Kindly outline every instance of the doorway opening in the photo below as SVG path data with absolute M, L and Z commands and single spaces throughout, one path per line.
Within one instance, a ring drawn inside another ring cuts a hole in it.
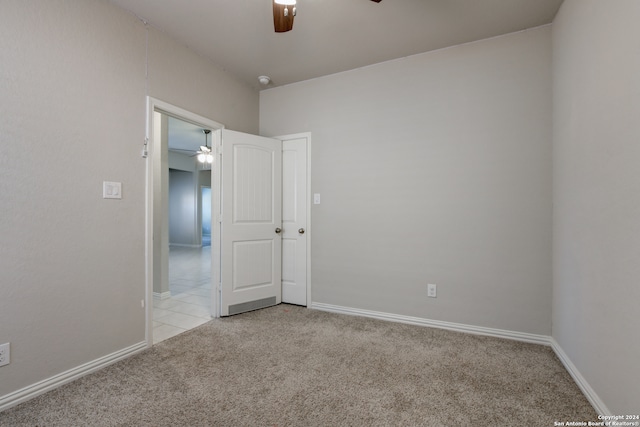
M 213 291 L 212 250 L 211 239 L 216 236 L 211 227 L 212 184 L 216 164 L 198 162 L 197 155 L 201 145 L 211 145 L 211 136 L 206 144 L 204 130 L 217 130 L 223 128 L 221 124 L 149 97 L 149 117 L 148 136 L 150 156 L 147 163 L 147 315 L 147 342 L 149 346 L 210 321 L 215 315 L 215 296 Z
M 268 138 L 225 130 L 223 125 L 161 101 L 149 97 L 147 139 L 151 154 L 147 161 L 147 221 L 146 234 L 147 284 L 146 308 L 147 328 L 146 340 L 148 346 L 216 317 L 238 312 L 240 307 L 269 297 L 232 302 L 231 294 L 246 293 L 248 288 L 260 289 L 269 280 L 278 300 L 286 281 L 288 297 L 282 302 L 311 306 L 310 271 L 310 133 Z M 175 147 L 169 132 L 175 126 L 193 127 L 201 137 L 211 130 L 214 164 L 197 166 L 198 149 Z M 232 225 L 245 225 L 249 222 L 266 223 L 264 215 L 273 214 L 265 229 L 268 236 L 249 241 L 246 236 L 233 240 Z M 190 221 L 180 221 L 181 241 L 175 233 L 169 233 L 169 203 Z M 170 202 L 169 191 L 171 186 L 192 188 L 195 192 L 185 198 L 175 198 L 178 202 Z M 269 202 L 263 193 L 265 189 L 285 193 L 284 199 Z M 264 261 L 269 248 L 265 241 L 269 239 L 274 240 L 271 262 L 250 262 L 254 259 Z M 180 329 L 163 333 L 153 328 L 163 326 L 163 320 Z M 180 307 L 190 307 L 184 304 L 203 305 L 199 312 L 179 312 Z M 281 174 L 277 180 L 262 177 L 266 173 Z M 170 175 L 175 175 L 179 184 L 170 185 Z M 203 319 L 194 321 L 183 316 L 199 317 Z M 222 157 L 222 140 L 227 154 Z M 222 189 L 222 173 L 227 190 Z M 222 225 L 225 221 L 227 225 L 223 236 Z M 191 259 L 192 263 L 181 263 L 186 258 Z M 265 149 L 272 144 L 279 149 Z M 187 171 L 171 173 L 170 169 Z M 286 275 L 279 275 L 284 267 Z M 287 184 L 282 186 L 282 175 Z M 197 257 L 188 254 L 197 251 Z M 288 246 L 282 250 L 281 242 Z M 299 292 L 291 292 L 295 286 Z M 223 300 L 227 309 L 223 312 Z
M 172 151 L 171 130 L 169 136 L 169 169 L 168 210 L 169 226 L 168 269 L 168 292 L 159 296 L 154 294 L 153 309 L 153 340 L 154 344 L 203 324 L 211 319 L 211 294 L 212 290 L 211 277 L 211 246 L 200 244 L 200 233 L 196 232 L 199 223 L 211 229 L 211 217 L 205 218 L 198 214 L 197 206 L 210 204 L 210 200 L 202 200 L 203 193 L 198 191 L 197 180 L 202 179 L 202 173 L 210 180 L 210 171 L 192 171 L 172 168 L 178 158 L 182 163 L 178 163 L 178 167 L 185 168 L 193 164 L 192 159 L 186 158 L 184 153 Z

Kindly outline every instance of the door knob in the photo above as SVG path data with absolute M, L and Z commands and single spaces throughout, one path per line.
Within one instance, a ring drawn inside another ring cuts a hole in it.
M 301 228 L 297 231 L 301 234 L 304 234 L 305 232 L 304 228 Z
M 275 231 L 277 234 L 281 233 L 282 229 L 280 228 L 276 228 Z

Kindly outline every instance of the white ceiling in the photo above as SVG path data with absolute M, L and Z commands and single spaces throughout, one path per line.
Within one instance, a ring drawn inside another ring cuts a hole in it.
M 292 32 L 274 33 L 271 0 L 110 0 L 208 58 L 218 65 L 258 89 L 262 89 L 257 80 L 258 75 L 269 75 L 273 81 L 268 87 L 278 86 L 415 54 L 551 23 L 563 0 L 382 0 L 380 4 L 367 0 L 298 0 L 297 13 Z
M 261 75 L 269 75 L 272 81 L 267 88 L 292 83 L 428 51 L 535 27 L 551 23 L 563 0 L 382 0 L 380 4 L 367 0 L 298 0 L 297 13 L 292 32 L 274 33 L 271 0 L 110 0 L 118 5 L 196 51 L 257 89 L 263 89 L 256 78 Z M 169 118 L 169 149 L 195 150 L 204 143 L 203 129 L 177 119 Z
M 205 145 L 205 135 L 203 131 L 203 128 L 182 120 L 169 116 L 168 119 L 168 149 L 181 152 L 184 154 L 195 154 L 201 145 Z M 207 144 L 210 148 L 212 145 L 212 136 L 210 133 L 207 138 Z

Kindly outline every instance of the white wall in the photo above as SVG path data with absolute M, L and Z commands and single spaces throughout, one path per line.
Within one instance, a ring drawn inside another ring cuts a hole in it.
M 168 167 L 171 169 L 181 170 L 184 171 L 195 172 L 198 170 L 198 166 L 197 161 L 195 157 L 189 154 L 181 153 L 183 152 L 168 151 Z
M 169 244 L 196 246 L 201 245 L 202 222 L 201 215 L 202 202 L 201 185 L 211 186 L 211 171 L 199 169 L 202 165 L 191 155 L 178 152 L 168 151 L 169 178 Z M 186 176 L 184 172 L 190 173 Z
M 259 127 L 258 116 L 259 111 L 258 94 L 249 86 L 241 82 L 202 56 L 169 38 L 160 32 L 152 30 L 149 34 L 149 79 L 152 96 L 156 98 L 213 120 L 224 125 L 227 128 L 257 135 Z
M 313 239 L 312 254 L 313 301 L 337 305 L 522 332 L 547 335 L 551 334 L 551 30 L 548 26 L 267 90 L 260 92 L 260 131 L 263 136 L 311 131 L 314 139 L 312 158 L 312 193 L 321 193 L 322 204 L 312 206 Z M 426 283 L 438 284 L 438 299 L 427 299 Z
M 211 218 L 212 201 L 210 197 L 203 201 L 202 187 L 207 187 L 211 188 L 212 177 L 211 170 L 202 170 L 198 171 L 197 176 L 198 181 L 196 190 L 197 194 L 197 200 L 198 204 L 197 207 L 198 217 L 197 228 L 199 235 L 199 242 L 202 243 L 202 234 L 211 234 L 212 230 L 211 223 Z M 203 228 L 203 221 L 208 221 L 208 223 Z M 205 228 L 209 233 L 204 233 Z
M 640 243 L 639 121 L 640 99 L 639 3 L 634 0 L 566 0 L 553 26 L 553 199 L 551 193 L 551 29 L 546 27 L 429 53 L 262 92 L 260 96 L 260 134 L 270 135 L 313 131 L 312 192 L 322 193 L 322 205 L 313 206 L 313 301 L 539 334 L 551 333 L 551 204 L 553 200 L 553 336 L 613 413 L 637 413 L 640 349 L 637 314 Z M 217 67 L 154 29 L 149 29 L 149 80 L 145 81 L 145 43 L 148 31 L 138 19 L 101 0 L 3 0 L 0 20 L 0 343 L 12 342 L 12 363 L 0 369 L 0 396 L 144 340 L 144 242 L 145 161 L 140 158 L 147 94 L 225 124 L 229 128 L 256 134 L 258 127 L 258 94 Z M 101 199 L 102 180 L 123 181 L 123 200 Z M 426 282 L 439 284 L 438 299 L 426 299 Z
M 591 386 L 613 414 L 638 414 L 640 410 L 640 322 L 638 318 L 640 297 L 640 113 L 640 3 L 636 0 L 620 0 L 605 2 L 598 0 L 565 0 L 553 24 L 553 79 L 554 107 L 553 111 L 554 169 L 553 197 L 554 203 L 554 251 L 553 336 Z
M 140 156 L 145 130 L 146 85 L 145 78 L 145 26 L 134 16 L 103 0 L 2 0 L 0 20 L 0 343 L 11 342 L 11 364 L 0 368 L 0 396 L 145 340 L 145 313 L 140 304 L 145 294 L 145 161 Z M 149 95 L 248 133 L 258 130 L 258 94 L 211 63 L 157 31 L 149 29 Z M 102 180 L 123 182 L 123 200 L 102 200 Z
M 190 172 L 176 169 L 169 169 L 169 244 L 188 245 L 194 245 L 199 244 L 199 237 L 196 233 L 196 225 L 197 221 L 196 212 L 197 203 L 196 196 L 196 192 L 197 184 L 194 172 Z
M 198 164 L 195 158 L 187 154 L 168 151 L 169 177 L 169 244 L 173 244 L 193 246 L 201 244 L 201 230 L 199 214 L 200 198 L 200 190 Z

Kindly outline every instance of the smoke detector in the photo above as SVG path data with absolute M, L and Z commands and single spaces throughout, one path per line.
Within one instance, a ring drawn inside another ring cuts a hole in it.
M 270 77 L 263 75 L 258 77 L 258 81 L 261 82 L 259 83 L 265 86 L 269 84 L 271 81 Z

